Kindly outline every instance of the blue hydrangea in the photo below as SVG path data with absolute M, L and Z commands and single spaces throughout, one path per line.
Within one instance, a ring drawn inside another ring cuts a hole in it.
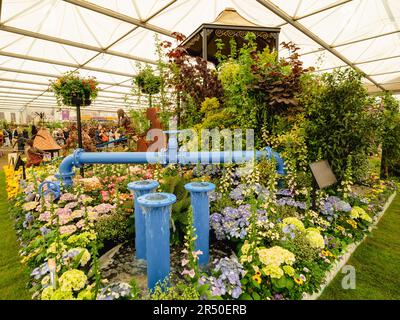
M 327 216 L 328 221 L 332 221 L 332 219 L 337 217 L 337 212 L 350 212 L 351 210 L 351 206 L 348 202 L 344 201 L 338 197 L 334 196 L 330 196 L 325 200 L 323 200 L 320 204 L 321 213 Z
M 279 199 L 278 199 L 276 203 L 280 206 L 285 206 L 283 205 L 292 206 L 303 210 L 307 209 L 305 208 L 307 207 L 305 202 L 297 201 L 294 198 L 290 197 L 283 197 Z
M 247 234 L 247 228 L 249 224 L 249 218 L 251 214 L 251 208 L 250 204 L 244 204 L 246 205 L 241 205 L 237 208 L 231 207 L 227 207 L 222 210 L 221 213 L 213 213 L 210 217 L 210 224 L 214 231 L 218 240 L 229 239 L 233 238 L 244 239 Z M 268 220 L 266 214 L 265 210 L 258 210 L 258 220 L 263 222 Z
M 214 296 L 222 296 L 227 294 L 234 299 L 238 299 L 242 292 L 241 284 L 240 280 L 245 274 L 243 267 L 235 256 L 230 258 L 226 257 L 225 258 L 219 259 L 214 260 L 213 276 L 206 277 L 204 276 L 199 279 L 199 284 L 204 284 L 206 283 L 210 285 L 211 293 Z

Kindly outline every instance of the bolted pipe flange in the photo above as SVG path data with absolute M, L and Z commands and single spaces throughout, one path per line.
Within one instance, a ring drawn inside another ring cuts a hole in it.
M 73 162 L 75 167 L 79 168 L 83 167 L 84 163 L 83 164 L 80 160 L 80 157 L 81 153 L 85 152 L 84 149 L 78 148 L 80 149 L 76 149 L 73 154 L 73 158 L 74 158 Z

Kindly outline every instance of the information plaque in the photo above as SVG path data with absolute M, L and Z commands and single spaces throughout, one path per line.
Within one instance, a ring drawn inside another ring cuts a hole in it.
M 336 183 L 338 181 L 337 180 L 327 160 L 323 160 L 315 162 L 314 162 L 310 164 L 310 166 L 311 170 L 316 182 L 317 182 L 319 188 L 322 189 L 330 186 Z

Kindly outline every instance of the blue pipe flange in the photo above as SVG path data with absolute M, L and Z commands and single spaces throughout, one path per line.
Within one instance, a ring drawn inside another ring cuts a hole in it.
M 38 192 L 40 196 L 45 196 L 48 194 L 53 194 L 54 198 L 54 199 L 58 199 L 60 197 L 61 193 L 60 186 L 59 182 L 45 181 L 41 183 L 38 188 Z M 46 186 L 47 187 L 46 190 L 44 190 L 42 189 Z
M 80 168 L 85 164 L 80 162 L 80 154 L 84 152 L 84 149 L 79 149 L 81 148 L 77 149 L 76 149 L 73 154 L 74 162 L 74 166 L 78 168 Z

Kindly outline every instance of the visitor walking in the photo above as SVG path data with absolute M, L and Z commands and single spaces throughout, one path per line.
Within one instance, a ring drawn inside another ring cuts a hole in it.
M 7 129 L 3 129 L 4 143 L 4 147 L 9 147 L 11 145 L 10 142 L 10 134 L 8 130 Z

